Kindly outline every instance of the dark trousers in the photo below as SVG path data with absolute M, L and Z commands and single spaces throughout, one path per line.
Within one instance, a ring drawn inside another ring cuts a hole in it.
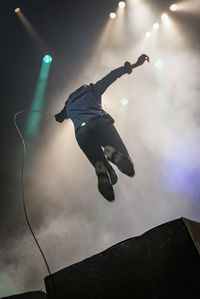
M 122 153 L 127 156 L 129 156 L 128 152 L 125 146 L 114 125 L 113 126 L 114 121 L 109 114 L 105 114 L 107 115 L 101 116 L 91 120 L 83 126 L 79 127 L 76 133 L 76 139 L 80 147 L 94 167 L 97 162 L 103 162 L 109 172 L 114 170 L 105 156 L 103 152 L 102 147 L 109 145 L 113 147 L 118 151 Z

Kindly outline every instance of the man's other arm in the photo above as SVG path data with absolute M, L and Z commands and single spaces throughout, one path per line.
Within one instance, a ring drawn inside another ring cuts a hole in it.
M 143 64 L 146 60 L 149 62 L 149 58 L 145 53 L 138 58 L 137 62 L 132 64 L 129 62 L 125 62 L 124 66 L 117 68 L 112 71 L 107 75 L 100 80 L 95 83 L 96 84 L 91 84 L 93 92 L 97 97 L 101 96 L 110 85 L 123 75 L 125 74 L 129 74 L 133 71 L 131 70 Z

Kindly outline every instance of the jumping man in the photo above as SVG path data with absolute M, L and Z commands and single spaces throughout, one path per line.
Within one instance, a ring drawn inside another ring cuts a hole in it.
M 81 149 L 95 168 L 98 180 L 98 187 L 99 191 L 108 201 L 112 201 L 115 199 L 112 185 L 116 184 L 118 178 L 110 163 L 111 162 L 115 164 L 121 172 L 131 177 L 133 177 L 135 173 L 133 163 L 124 144 L 115 127 L 113 118 L 102 109 L 102 96 L 105 91 L 112 83 L 125 74 L 130 74 L 133 69 L 141 65 L 146 61 L 149 61 L 149 57 L 143 53 L 138 59 L 136 63 L 125 62 L 124 66 L 122 66 L 110 72 L 110 73 L 94 84 L 84 85 L 79 88 L 69 95 L 64 107 L 61 112 L 55 115 L 56 121 L 62 122 L 66 119 L 70 118 L 74 124 L 76 139 Z

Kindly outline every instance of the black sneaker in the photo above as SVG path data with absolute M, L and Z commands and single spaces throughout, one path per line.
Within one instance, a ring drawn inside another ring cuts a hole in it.
M 114 148 L 111 146 L 105 146 L 104 151 L 104 153 L 107 157 L 109 161 L 110 161 L 116 165 L 120 171 L 127 175 L 131 177 L 134 176 L 135 173 L 133 164 L 131 160 L 128 156 L 126 156 L 119 152 Z M 115 155 L 119 155 L 120 157 L 118 162 L 115 162 Z
M 118 179 L 117 175 L 114 170 L 115 169 L 109 169 L 107 168 L 108 175 L 109 175 L 110 182 L 113 186 L 114 185 L 117 183 Z
M 109 201 L 114 201 L 115 197 L 114 195 L 114 191 L 112 186 L 110 182 L 106 167 L 105 166 L 103 162 L 98 162 L 95 164 L 95 168 L 98 179 L 98 188 L 99 192 L 103 195 L 103 197 Z

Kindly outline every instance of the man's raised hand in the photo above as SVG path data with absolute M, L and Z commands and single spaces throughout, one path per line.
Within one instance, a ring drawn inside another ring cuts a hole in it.
M 141 65 L 146 61 L 150 62 L 150 61 L 149 57 L 145 54 L 142 54 L 138 59 L 136 63 L 131 66 L 137 67 L 135 66 L 140 66 Z

